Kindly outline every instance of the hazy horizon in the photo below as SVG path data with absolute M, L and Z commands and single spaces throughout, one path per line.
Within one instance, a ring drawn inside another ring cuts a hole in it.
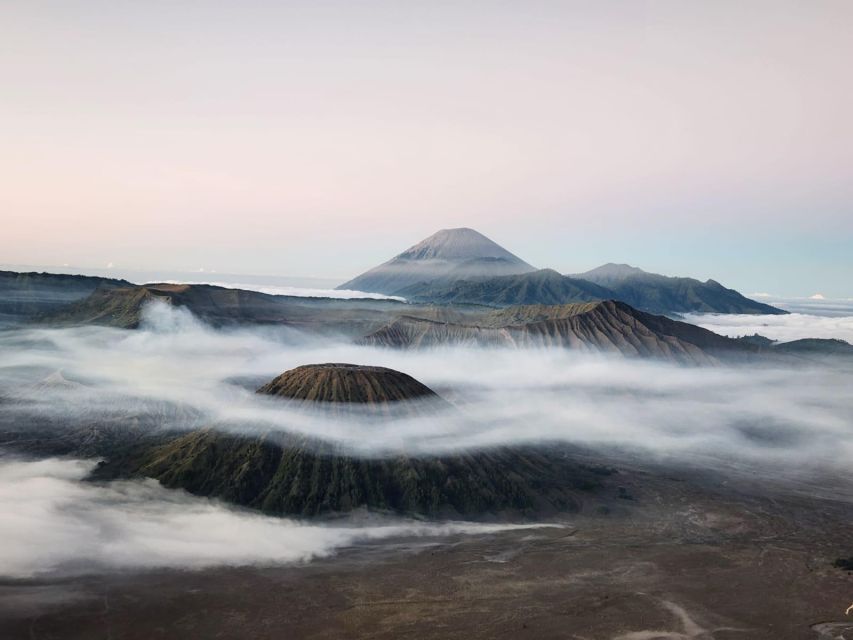
M 329 293 L 358 273 L 335 277 L 273 272 L 246 272 L 239 269 L 224 272 L 214 269 L 201 268 L 190 270 L 165 268 L 124 266 L 111 263 L 105 265 L 47 264 L 0 264 L 0 270 L 98 276 L 127 280 L 136 284 L 163 282 L 218 285 L 233 288 L 241 288 L 282 295 L 292 295 L 286 289 L 294 289 L 293 295 L 312 295 L 310 291 Z M 784 302 L 799 302 L 819 304 L 821 300 L 847 302 L 853 300 L 853 295 L 828 295 L 823 292 L 833 290 L 820 287 L 793 292 L 788 289 L 785 293 L 753 290 L 736 287 L 728 282 L 721 282 L 725 286 L 737 289 L 746 296 L 786 308 Z M 691 273 L 662 273 L 667 276 L 691 277 L 704 281 L 709 279 L 720 280 L 713 275 L 701 276 Z M 575 275 L 606 263 L 598 263 L 586 269 L 563 273 L 567 275 Z M 366 297 L 396 297 L 368 292 L 361 292 Z M 370 266 L 376 266 L 387 260 L 382 259 Z M 535 265 L 539 268 L 552 268 L 547 265 L 541 266 Z M 629 265 L 635 267 L 642 265 Z
M 0 36 L 5 44 L 0 66 L 7 90 L 0 112 L 5 128 L 0 205 L 5 223 L 0 255 L 7 264 L 240 273 L 347 280 L 444 227 L 471 226 L 534 265 L 573 274 L 607 262 L 626 262 L 657 273 L 715 279 L 742 292 L 851 297 L 853 229 L 853 82 L 846 66 L 853 57 L 853 5 L 847 2 L 657 3 L 540 2 L 526 7 L 480 2 L 418 6 L 384 2 L 280 3 L 252 0 L 242 4 L 177 2 L 154 6 L 128 2 L 9 2 L 0 7 Z

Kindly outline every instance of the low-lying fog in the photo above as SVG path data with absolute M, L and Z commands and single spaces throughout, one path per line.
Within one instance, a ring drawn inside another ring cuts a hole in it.
M 328 440 L 362 455 L 392 455 L 402 451 L 419 454 L 442 453 L 468 448 L 556 440 L 593 445 L 622 445 L 672 456 L 680 452 L 848 469 L 853 451 L 853 368 L 809 366 L 685 368 L 656 362 L 584 355 L 569 350 L 445 349 L 418 351 L 394 351 L 313 338 L 274 328 L 215 330 L 202 324 L 186 311 L 158 304 L 148 308 L 142 330 L 128 331 L 96 327 L 65 329 L 25 329 L 0 333 L 3 364 L 0 368 L 0 392 L 25 396 L 36 402 L 18 407 L 7 405 L 3 410 L 79 420 L 147 402 L 172 402 L 193 408 L 201 422 L 239 431 L 248 426 L 307 434 Z M 413 375 L 456 405 L 432 417 L 404 417 L 390 421 L 333 418 L 294 410 L 283 401 L 255 395 L 252 390 L 284 371 L 299 365 L 325 362 L 344 362 L 387 366 Z M 198 425 L 174 424 L 176 428 Z
M 853 299 L 783 299 L 778 301 L 774 299 L 771 304 L 791 312 L 786 315 L 716 314 L 685 314 L 684 320 L 729 337 L 737 337 L 756 334 L 762 335 L 773 340 L 784 342 L 807 338 L 839 339 L 853 343 Z
M 4 426 L 42 420 L 71 427 L 129 411 L 158 411 L 164 406 L 181 405 L 187 412 L 161 412 L 175 429 L 214 424 L 238 432 L 259 428 L 312 435 L 364 456 L 445 453 L 480 447 L 558 441 L 601 448 L 616 447 L 670 460 L 762 464 L 786 474 L 818 469 L 843 479 L 850 475 L 853 446 L 853 368 L 840 366 L 686 368 L 646 361 L 583 355 L 567 350 L 511 350 L 455 349 L 400 351 L 364 347 L 273 328 L 213 330 L 184 311 L 160 304 L 148 307 L 142 329 L 133 331 L 94 327 L 59 329 L 22 328 L 0 332 L 0 395 L 14 399 L 1 405 Z M 140 567 L 293 562 L 328 554 L 356 541 L 408 534 L 428 535 L 498 530 L 470 524 L 428 525 L 411 521 L 363 522 L 356 519 L 313 525 L 250 514 L 140 480 L 102 485 L 79 482 L 95 462 L 57 459 L 25 462 L 7 457 L 0 461 L 0 575 L 25 576 L 57 568 L 71 572 L 102 567 Z M 282 400 L 258 396 L 253 389 L 294 366 L 322 362 L 346 362 L 387 366 L 408 373 L 433 388 L 453 404 L 432 417 L 377 420 L 371 416 L 329 417 L 294 409 Z
M 26 461 L 0 457 L 0 576 L 24 578 L 48 572 L 72 574 L 111 569 L 140 569 L 168 567 L 201 568 L 218 565 L 286 564 L 324 557 L 355 543 L 404 536 L 437 537 L 458 534 L 481 534 L 521 528 L 534 528 L 538 525 L 506 525 L 457 522 L 429 523 L 411 520 L 356 516 L 333 523 L 309 524 L 289 519 L 264 516 L 228 507 L 222 503 L 163 488 L 155 481 L 116 481 L 104 485 L 80 482 L 94 465 L 92 461 L 60 459 Z

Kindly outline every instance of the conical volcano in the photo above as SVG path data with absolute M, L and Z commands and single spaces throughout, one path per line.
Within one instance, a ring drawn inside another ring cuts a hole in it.
M 327 363 L 301 366 L 284 372 L 269 383 L 258 389 L 258 393 L 311 402 L 351 403 L 372 405 L 420 399 L 439 398 L 432 390 L 407 374 L 384 367 L 336 363 Z
M 237 434 L 233 426 L 228 431 L 212 428 L 180 433 L 136 449 L 129 457 L 110 461 L 99 470 L 102 477 L 152 476 L 168 487 L 181 488 L 198 495 L 213 496 L 270 513 L 308 515 L 347 511 L 362 507 L 383 511 L 436 516 L 474 516 L 505 513 L 530 515 L 576 509 L 580 502 L 578 492 L 598 485 L 596 475 L 566 460 L 559 452 L 537 447 L 501 448 L 436 455 L 413 455 L 405 451 L 387 451 L 365 456 L 343 448 L 339 442 L 314 439 L 281 430 Z M 285 372 L 261 388 L 259 393 L 332 410 L 319 419 L 340 420 L 346 415 L 338 410 L 364 408 L 382 418 L 418 418 L 422 429 L 430 429 L 454 411 L 426 386 L 406 374 L 386 368 L 343 364 L 321 364 L 298 367 Z M 442 404 L 450 413 L 440 411 Z
M 535 268 L 477 231 L 469 228 L 443 229 L 382 264 L 339 286 L 338 289 L 344 289 L 400 295 L 401 290 L 419 283 L 444 283 L 462 280 L 519 274 L 534 271 Z

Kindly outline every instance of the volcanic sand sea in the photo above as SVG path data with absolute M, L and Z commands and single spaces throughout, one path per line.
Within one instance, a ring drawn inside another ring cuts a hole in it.
M 406 537 L 352 546 L 335 556 L 301 565 L 170 570 L 106 572 L 85 576 L 3 581 L 1 586 L 0 629 L 9 638 L 202 638 L 361 637 L 384 638 L 604 638 L 629 640 L 704 638 L 727 639 L 844 638 L 853 628 L 843 614 L 853 594 L 853 575 L 830 566 L 834 558 L 853 548 L 853 507 L 849 484 L 828 485 L 825 478 L 803 476 L 791 482 L 732 468 L 718 472 L 636 464 L 621 458 L 623 492 L 582 513 L 563 520 L 561 528 L 447 536 L 438 540 Z

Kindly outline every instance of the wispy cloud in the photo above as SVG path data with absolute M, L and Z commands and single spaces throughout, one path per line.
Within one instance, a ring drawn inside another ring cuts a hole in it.
M 49 572 L 76 574 L 116 568 L 142 569 L 160 567 L 202 568 L 217 565 L 284 564 L 302 562 L 329 555 L 355 543 L 404 536 L 436 537 L 458 534 L 495 533 L 516 528 L 534 528 L 542 525 L 507 525 L 458 522 L 428 523 L 402 519 L 353 517 L 342 521 L 310 523 L 259 515 L 230 508 L 217 501 L 194 497 L 184 492 L 164 489 L 154 481 L 122 481 L 101 485 L 80 481 L 95 463 L 83 460 L 55 459 L 32 461 L 0 459 L 0 576 L 22 578 Z
M 685 320 L 720 334 L 735 337 L 750 335 L 757 333 L 774 340 L 785 342 L 805 338 L 834 338 L 853 343 L 853 302 L 839 301 L 831 302 L 827 301 L 812 308 L 801 301 L 796 308 L 803 311 L 782 315 L 699 314 L 687 314 Z
M 289 331 L 259 330 L 216 331 L 200 323 L 187 312 L 159 304 L 149 309 L 144 329 L 132 332 L 93 327 L 9 332 L 0 335 L 5 364 L 0 369 L 0 388 L 26 397 L 30 402 L 5 407 L 5 419 L 19 422 L 48 415 L 65 424 L 89 423 L 131 408 L 161 416 L 163 402 L 192 409 L 193 420 L 179 412 L 163 419 L 173 428 L 194 428 L 201 424 L 237 431 L 261 429 L 312 436 L 359 455 L 436 454 L 475 448 L 556 440 L 598 446 L 628 446 L 645 452 L 687 457 L 698 454 L 752 461 L 844 469 L 853 454 L 853 396 L 853 372 L 848 368 L 796 367 L 682 368 L 661 363 L 584 355 L 568 350 L 453 349 L 411 352 L 361 347 L 341 341 L 315 341 Z M 349 362 L 387 366 L 414 375 L 454 403 L 456 408 L 425 417 L 401 417 L 381 422 L 368 414 L 344 419 L 295 409 L 283 401 L 258 396 L 252 390 L 286 369 L 317 362 Z M 57 370 L 81 385 L 53 385 L 48 389 L 38 381 Z

